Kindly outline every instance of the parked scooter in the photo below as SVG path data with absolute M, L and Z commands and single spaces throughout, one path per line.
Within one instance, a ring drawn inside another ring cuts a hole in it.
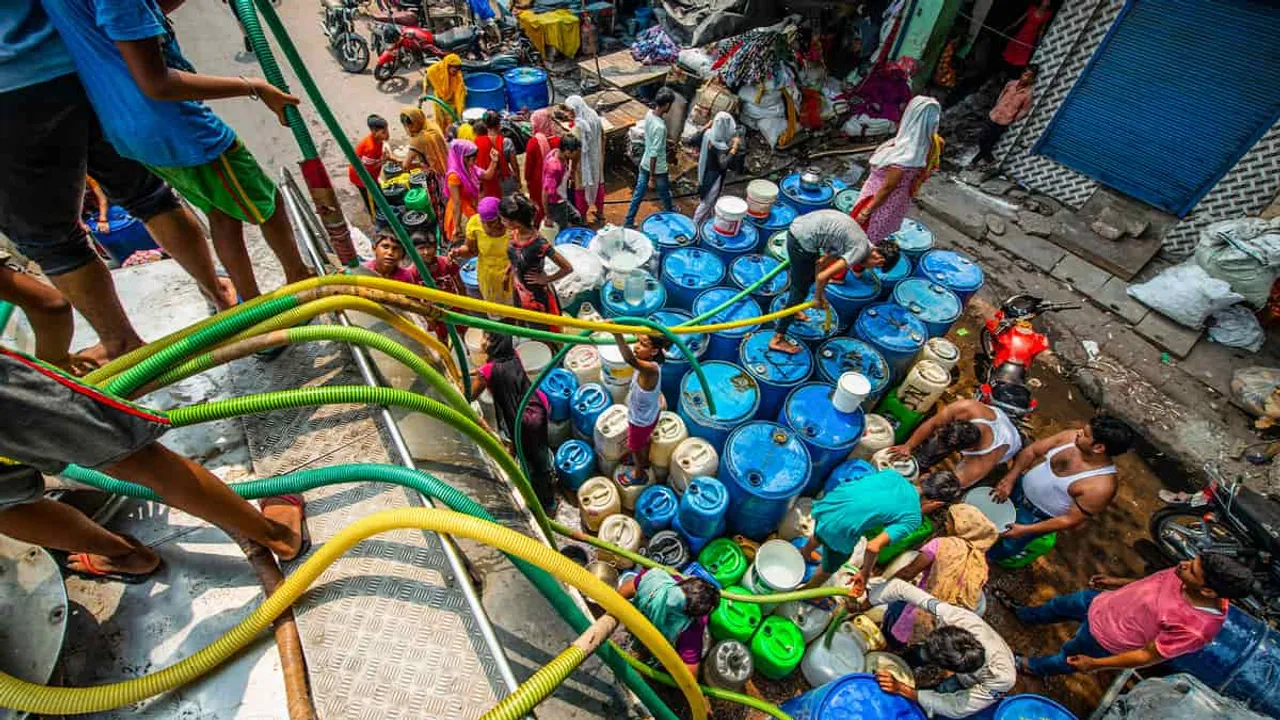
M 1048 336 L 1035 330 L 1032 324 L 1033 319 L 1046 312 L 1080 308 L 1078 303 L 1054 303 L 1029 295 L 1016 295 L 1005 300 L 1000 309 L 986 322 L 980 336 L 980 345 L 975 358 L 975 372 L 978 379 L 977 399 L 1000 408 L 1016 419 L 1025 417 L 1038 406 L 1027 387 L 1027 374 L 1035 358 L 1051 346 Z
M 354 19 L 360 0 L 323 0 L 324 11 L 322 29 L 343 70 L 350 73 L 360 74 L 367 68 L 370 58 L 369 43 L 355 31 Z
M 380 82 L 390 79 L 400 70 L 426 66 L 436 59 L 452 53 L 480 56 L 479 31 L 473 27 L 463 27 L 439 33 L 432 33 L 422 28 L 384 23 L 376 26 L 373 31 L 374 49 L 379 53 L 374 69 L 374 77 Z
M 1215 466 L 1207 464 L 1204 469 L 1210 480 L 1208 487 L 1185 503 L 1171 503 L 1153 513 L 1149 523 L 1149 532 L 1158 549 L 1169 560 L 1176 562 L 1190 559 L 1204 551 L 1220 552 L 1235 557 L 1253 570 L 1255 579 L 1253 594 L 1237 602 L 1246 610 L 1274 625 L 1280 622 L 1280 502 L 1245 487 L 1237 481 L 1226 480 Z

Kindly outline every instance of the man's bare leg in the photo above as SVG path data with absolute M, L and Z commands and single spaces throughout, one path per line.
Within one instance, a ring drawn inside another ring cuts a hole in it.
M 109 271 L 101 260 L 96 260 L 69 272 L 49 277 L 51 282 L 85 318 L 97 333 L 101 341 L 99 345 L 81 351 L 101 364 L 141 346 L 144 342 L 132 325 L 124 311 Z
M 77 362 L 69 351 L 74 329 L 74 323 L 70 303 L 57 289 L 32 276 L 17 272 L 0 264 L 0 299 L 11 303 L 22 310 L 34 330 L 36 342 L 35 355 L 39 359 L 76 374 L 91 370 L 94 365 L 90 362 Z
M 208 212 L 210 231 L 215 252 L 225 269 L 242 301 L 249 301 L 261 295 L 245 243 L 243 228 L 241 221 L 215 209 Z
M 73 507 L 47 499 L 42 499 L 35 502 L 0 509 L 0 533 L 24 542 L 70 553 L 87 553 L 94 568 L 101 571 L 141 575 L 154 571 L 160 560 L 157 553 L 143 545 L 136 545 L 120 535 L 110 532 Z M 71 570 L 88 571 L 79 561 L 70 560 Z
M 146 221 L 146 227 L 159 246 L 163 249 L 194 279 L 201 291 L 215 306 L 218 311 L 225 310 L 236 305 L 236 292 L 232 283 L 217 276 L 212 254 L 205 240 L 203 231 L 196 219 L 184 205 L 175 209 L 156 215 Z
M 264 238 L 282 266 L 286 277 L 286 283 L 290 284 L 311 278 L 314 274 L 303 261 L 286 211 L 281 193 L 277 189 L 276 194 L 275 212 L 261 227 Z

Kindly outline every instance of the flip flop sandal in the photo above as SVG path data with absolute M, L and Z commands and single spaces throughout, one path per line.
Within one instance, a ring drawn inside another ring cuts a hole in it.
M 310 551 L 312 544 L 306 520 L 305 502 L 301 494 L 285 494 L 259 499 L 258 502 L 259 508 L 265 510 L 269 501 L 278 500 L 290 505 L 300 508 L 303 512 L 300 525 L 301 542 L 297 554 L 288 560 L 278 560 L 282 563 L 299 561 Z
M 145 573 L 129 573 L 118 571 L 106 570 L 95 567 L 90 559 L 90 553 L 57 553 L 56 558 L 59 565 L 65 574 L 93 581 L 114 581 L 133 585 L 145 583 L 161 570 L 164 566 L 163 557 L 153 569 Z M 141 543 L 131 536 L 123 535 L 132 545 L 141 546 Z M 73 560 L 81 564 L 83 568 L 74 568 L 69 564 Z
M 1015 601 L 1009 593 L 1001 588 L 989 585 L 986 589 L 987 593 L 1008 610 L 1016 615 L 1017 610 L 1024 606 Z

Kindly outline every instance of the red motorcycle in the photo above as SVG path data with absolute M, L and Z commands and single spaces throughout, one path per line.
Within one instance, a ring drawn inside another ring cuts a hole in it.
M 479 31 L 469 26 L 436 33 L 417 27 L 392 24 L 381 24 L 374 27 L 372 34 L 374 50 L 379 54 L 373 73 L 377 81 L 382 82 L 389 79 L 402 69 L 426 66 L 436 59 L 441 58 L 451 53 L 479 54 Z
M 1051 346 L 1048 336 L 1035 330 L 1031 321 L 1043 313 L 1082 307 L 1077 303 L 1054 303 L 1029 295 L 1016 295 L 1007 299 L 993 317 L 987 320 L 981 333 L 980 346 L 975 358 L 975 373 L 980 382 L 977 392 L 977 400 L 999 407 L 1018 419 L 1024 417 L 1036 408 L 1037 404 L 1027 387 L 1027 373 L 1035 358 Z

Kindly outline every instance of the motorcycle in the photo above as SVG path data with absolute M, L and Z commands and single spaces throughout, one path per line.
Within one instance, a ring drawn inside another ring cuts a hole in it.
M 1189 560 L 1202 552 L 1211 551 L 1231 555 L 1254 571 L 1254 588 L 1251 596 L 1237 601 L 1246 610 L 1274 625 L 1280 621 L 1280 502 L 1245 487 L 1237 481 L 1226 480 L 1215 466 L 1207 464 L 1204 469 L 1211 481 L 1207 487 L 1188 502 L 1171 503 L 1153 513 L 1149 522 L 1149 532 L 1160 553 L 1173 562 Z
M 1036 357 L 1051 346 L 1048 336 L 1035 330 L 1031 321 L 1047 312 L 1079 308 L 1081 304 L 1047 302 L 1041 298 L 1029 295 L 1015 295 L 1005 300 L 998 311 L 986 321 L 980 336 L 980 347 L 975 356 L 975 372 L 978 379 L 977 400 L 999 407 L 1016 420 L 1028 416 L 1038 406 L 1027 387 L 1027 373 Z
M 361 73 L 367 68 L 370 58 L 369 43 L 355 31 L 354 18 L 359 4 L 358 0 L 324 0 L 323 4 L 324 12 L 322 29 L 343 70 L 355 74 Z
M 388 80 L 400 70 L 415 67 L 424 67 L 434 60 L 452 53 L 479 55 L 479 31 L 473 27 L 463 27 L 439 33 L 433 33 L 419 27 L 382 23 L 373 29 L 374 49 L 379 53 L 374 69 L 374 78 L 380 82 Z

